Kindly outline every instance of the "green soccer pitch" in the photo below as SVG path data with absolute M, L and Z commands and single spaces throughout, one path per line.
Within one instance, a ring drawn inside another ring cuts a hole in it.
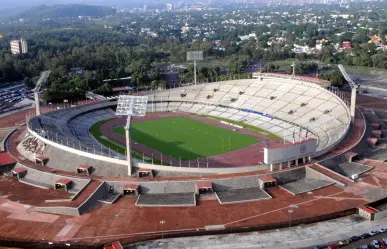
M 182 117 L 171 117 L 166 118 L 141 122 L 132 124 L 131 129 L 131 139 L 137 142 L 147 146 L 160 152 L 178 159 L 187 160 L 199 158 L 224 153 L 245 147 L 261 141 L 257 138 L 245 135 L 205 123 L 193 119 Z M 124 136 L 125 132 L 124 127 L 117 127 L 112 130 L 117 133 Z

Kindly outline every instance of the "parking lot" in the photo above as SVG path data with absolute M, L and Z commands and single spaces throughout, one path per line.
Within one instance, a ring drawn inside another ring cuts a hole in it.
M 0 114 L 20 108 L 22 108 L 22 106 L 15 107 L 14 105 L 19 102 L 26 98 L 33 99 L 33 92 L 26 87 L 23 83 L 19 83 L 10 87 L 0 88 Z
M 387 229 L 383 228 L 379 230 L 370 231 L 369 233 L 358 234 L 344 240 L 333 242 L 328 244 L 318 245 L 310 248 L 313 249 L 334 249 L 338 248 L 355 249 L 372 249 L 387 248 L 387 234 Z M 372 242 L 375 240 L 379 241 L 375 244 Z M 385 242 L 382 240 L 385 239 Z
M 366 244 L 368 247 L 369 248 L 376 248 L 371 245 L 373 240 L 378 240 L 380 245 L 380 248 L 386 248 L 386 247 L 382 240 L 384 239 L 382 238 L 387 238 L 387 233 L 381 233 L 366 239 L 362 239 L 358 241 L 354 242 L 349 245 L 340 248 L 351 249 L 356 248 L 360 248 L 364 247 Z

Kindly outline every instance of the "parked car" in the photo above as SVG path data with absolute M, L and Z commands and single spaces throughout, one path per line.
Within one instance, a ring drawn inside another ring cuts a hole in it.
M 382 241 L 383 241 L 386 246 L 387 244 L 387 238 L 383 238 Z
M 368 249 L 368 245 L 363 245 L 359 248 L 364 249 Z
M 379 241 L 379 244 L 380 248 L 386 248 L 386 247 L 383 241 Z
M 369 232 L 370 235 L 373 236 L 379 234 L 379 231 L 373 231 Z
M 368 233 L 365 233 L 361 235 L 360 238 L 363 239 L 371 237 L 372 236 Z
M 380 247 L 379 242 L 377 240 L 373 240 L 372 242 L 372 246 L 377 249 L 381 248 Z
M 327 249 L 338 249 L 340 246 L 337 244 L 332 244 L 328 246 Z
M 313 248 L 316 249 L 325 249 L 328 247 L 325 245 L 317 245 Z
M 349 241 L 347 240 L 342 240 L 344 241 L 340 241 L 337 243 L 341 246 L 344 246 L 349 244 Z
M 359 236 L 353 236 L 347 240 L 349 240 L 349 242 L 353 242 L 357 241 L 361 239 Z

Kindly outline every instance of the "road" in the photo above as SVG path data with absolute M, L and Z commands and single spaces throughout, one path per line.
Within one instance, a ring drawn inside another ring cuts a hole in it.
M 279 229 L 268 231 L 233 234 L 179 238 L 165 239 L 161 241 L 150 241 L 127 246 L 124 248 L 137 249 L 148 249 L 152 248 L 175 249 L 183 248 L 198 249 L 206 248 L 207 249 L 249 249 L 253 248 L 282 249 L 300 248 L 305 249 L 313 248 L 316 244 L 329 244 L 341 240 L 347 239 L 355 235 L 359 235 L 374 230 L 378 230 L 383 227 L 387 227 L 387 217 L 377 222 L 371 222 L 360 219 L 357 215 L 347 217 L 329 221 L 322 222 L 301 227 L 294 227 L 290 229 Z M 362 245 L 369 241 L 362 240 L 355 245 Z M 353 248 L 355 244 L 349 246 L 344 248 Z M 387 233 L 383 234 L 387 237 Z
M 379 234 L 367 239 L 364 239 L 350 244 L 350 245 L 341 248 L 345 249 L 360 248 L 362 245 L 371 244 L 373 240 L 377 240 L 380 241 L 384 238 L 387 238 L 387 233 L 382 233 L 384 234 Z

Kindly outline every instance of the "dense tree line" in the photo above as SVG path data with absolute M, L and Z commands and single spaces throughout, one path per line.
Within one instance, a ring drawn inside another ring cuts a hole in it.
M 323 72 L 319 74 L 319 78 L 322 79 L 327 80 L 331 82 L 332 86 L 340 86 L 344 84 L 345 80 L 342 74 L 338 68 L 333 68 L 335 69 L 325 72 Z
M 367 25 L 370 29 L 357 28 L 355 32 L 349 32 L 346 19 L 339 17 L 335 19 L 335 25 L 329 25 L 327 20 L 331 19 L 330 14 L 337 6 L 312 6 L 311 11 L 319 14 L 324 22 L 324 28 L 315 23 L 295 23 L 296 19 L 279 17 L 258 25 L 237 25 L 231 29 L 217 24 L 210 37 L 204 37 L 203 32 L 197 37 L 191 31 L 183 38 L 180 28 L 184 23 L 175 26 L 171 25 L 178 14 L 174 13 L 163 13 L 161 19 L 160 15 L 144 16 L 134 13 L 118 15 L 103 21 L 109 28 L 104 28 L 100 23 L 74 19 L 32 21 L 27 24 L 16 24 L 5 26 L 3 31 L 27 38 L 29 45 L 29 53 L 25 55 L 11 56 L 9 50 L 10 36 L 0 40 L 0 83 L 23 80 L 32 87 L 40 72 L 44 70 L 51 70 L 50 84 L 45 97 L 49 100 L 55 100 L 65 96 L 77 98 L 86 91 L 93 90 L 99 93 L 111 93 L 114 86 L 129 85 L 144 89 L 166 87 L 160 67 L 170 63 L 182 63 L 186 61 L 186 52 L 190 50 L 202 50 L 206 60 L 223 60 L 227 62 L 226 69 L 215 66 L 203 67 L 198 70 L 198 82 L 207 82 L 236 77 L 245 77 L 240 73 L 248 66 L 250 61 L 264 61 L 264 71 L 271 72 L 281 71 L 291 73 L 292 69 L 289 64 L 281 67 L 272 61 L 291 59 L 298 59 L 296 74 L 315 73 L 319 70 L 316 63 L 304 63 L 305 60 L 314 59 L 326 64 L 335 64 L 339 63 L 356 66 L 387 68 L 387 52 L 380 50 L 373 44 L 363 45 L 369 40 L 370 30 L 377 30 L 384 44 L 387 27 L 387 21 L 381 21 L 383 13 L 376 12 L 366 14 L 370 21 Z M 312 47 L 316 45 L 316 40 L 332 36 L 319 53 L 311 54 L 296 54 L 291 50 L 295 44 L 307 45 Z M 220 17 L 222 13 L 217 10 L 209 12 L 206 22 L 218 23 L 236 16 L 231 14 Z M 284 11 L 295 14 L 299 11 L 295 6 L 268 8 L 259 15 L 278 15 L 274 11 Z M 189 12 L 191 27 L 200 26 L 204 20 L 201 12 Z M 179 73 L 182 83 L 189 83 L 193 81 L 193 68 L 189 67 Z M 320 73 L 319 77 L 331 80 L 338 84 L 344 80 L 334 71 Z M 351 40 L 353 48 L 338 53 L 333 44 Z M 146 34 L 140 34 L 143 27 L 157 31 L 158 37 L 152 38 Z M 256 33 L 256 39 L 241 41 L 239 36 L 252 33 Z M 71 72 L 72 67 L 84 70 L 82 78 Z M 286 44 L 272 42 L 281 37 L 286 39 Z M 361 17 L 355 11 L 348 10 L 348 14 L 354 14 L 356 19 Z M 214 45 L 214 40 L 220 40 L 219 49 Z M 253 15 L 253 10 L 246 10 L 245 13 Z M 131 80 L 116 80 L 129 77 Z M 340 36 L 334 35 L 344 30 Z M 174 26 L 170 29 L 160 28 Z M 114 79 L 106 82 L 105 79 Z

